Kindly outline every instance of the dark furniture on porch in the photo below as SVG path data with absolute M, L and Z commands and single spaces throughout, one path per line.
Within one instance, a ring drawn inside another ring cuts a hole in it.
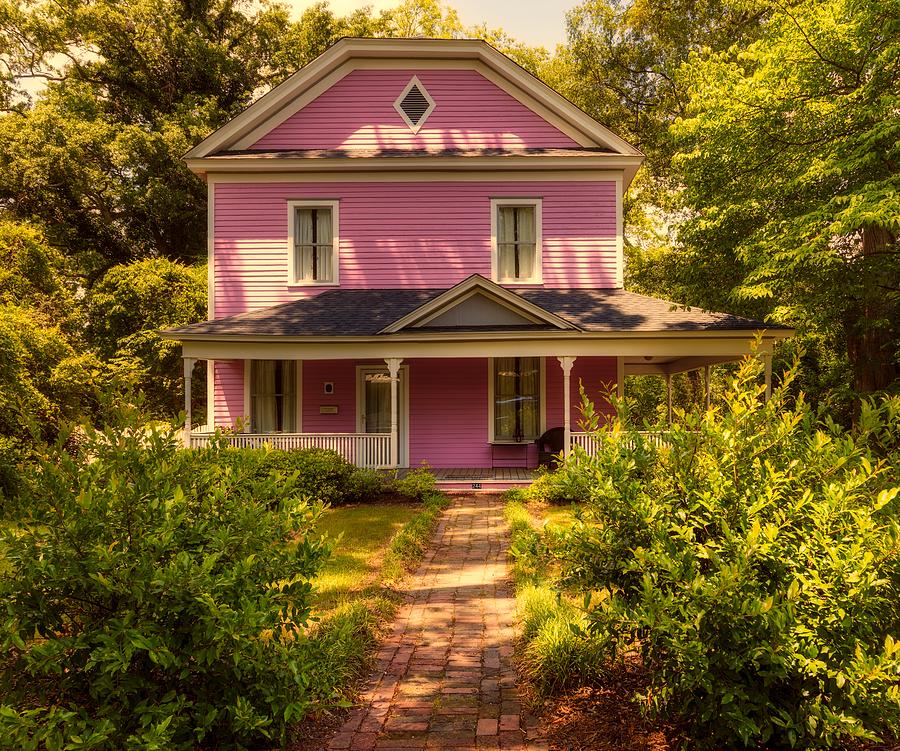
M 555 470 L 560 462 L 558 456 L 564 449 L 565 431 L 564 427 L 555 427 L 547 430 L 538 438 L 535 441 L 538 451 L 538 460 L 539 466 L 547 466 Z
M 528 450 L 531 444 L 530 441 L 515 442 L 503 441 L 490 442 L 491 452 L 491 466 L 495 468 L 528 468 Z

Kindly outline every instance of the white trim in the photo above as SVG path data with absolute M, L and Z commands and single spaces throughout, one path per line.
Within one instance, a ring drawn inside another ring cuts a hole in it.
M 244 358 L 243 381 L 244 398 L 243 405 L 243 418 L 245 422 L 242 432 L 251 433 L 251 425 L 252 419 L 250 407 L 251 401 L 251 389 L 250 385 L 251 371 L 251 360 Z M 261 358 L 264 359 L 275 359 L 273 358 Z
M 496 357 L 487 356 L 488 376 L 488 443 L 500 443 L 512 445 L 521 445 L 533 442 L 534 438 L 525 438 L 520 442 L 503 440 L 495 441 L 494 412 L 494 362 Z M 546 381 L 546 356 L 508 354 L 507 357 L 537 357 L 539 361 L 540 384 L 539 389 L 540 393 L 539 416 L 539 432 L 535 438 L 540 437 L 546 430 L 546 400 L 547 396 Z
M 393 105 L 395 110 L 414 134 L 416 134 L 424 124 L 436 107 L 436 102 L 418 78 L 414 74 L 410 80 L 398 96 Z M 426 100 L 428 102 L 428 106 L 420 119 L 418 123 L 413 123 L 406 113 L 402 108 L 401 103 L 414 86 L 416 87 Z
M 490 198 L 491 216 L 491 280 L 498 284 L 505 284 L 521 286 L 538 285 L 543 284 L 542 263 L 542 198 L 536 197 L 510 197 L 506 198 Z M 504 207 L 521 207 L 529 206 L 534 208 L 535 224 L 535 244 L 534 275 L 529 278 L 500 280 L 498 272 L 498 230 L 497 223 L 499 208 Z
M 211 359 L 207 359 L 207 425 L 211 430 L 215 430 L 215 361 Z
M 564 169 L 537 169 L 530 167 L 519 170 L 510 170 L 510 161 L 517 162 L 520 157 L 506 157 L 507 162 L 497 165 L 498 169 L 487 169 L 480 157 L 475 168 L 461 170 L 445 169 L 447 163 L 437 158 L 430 158 L 431 169 L 418 169 L 406 171 L 397 167 L 397 160 L 390 161 L 383 159 L 371 169 L 349 169 L 345 171 L 328 171 L 327 166 L 310 164 L 315 160 L 297 161 L 296 168 L 278 172 L 279 166 L 256 162 L 248 162 L 254 169 L 242 172 L 240 168 L 208 173 L 207 180 L 214 175 L 218 183 L 352 182 L 432 182 L 440 179 L 449 182 L 545 181 L 550 182 L 611 182 L 622 173 L 622 169 L 609 169 L 604 165 L 581 169 L 574 164 Z M 363 160 L 351 160 L 355 164 Z M 533 161 L 533 157 L 522 157 Z M 543 166 L 537 161 L 536 167 Z
M 288 272 L 287 287 L 330 287 L 339 286 L 340 254 L 339 199 L 287 199 L 288 240 L 288 261 L 287 266 Z M 326 281 L 308 280 L 301 280 L 297 278 L 296 257 L 296 226 L 295 215 L 298 208 L 327 208 L 331 210 L 332 228 L 332 278 Z
M 489 296 L 484 294 L 482 289 L 474 289 L 456 298 L 450 303 L 440 308 L 409 326 L 411 328 L 419 328 L 427 325 L 431 321 L 452 310 L 452 309 L 477 295 L 481 295 L 492 302 L 514 313 L 519 316 L 524 320 L 533 323 L 540 323 L 545 322 L 544 319 L 534 316 L 527 312 L 521 307 L 512 304 L 508 301 L 492 295 Z
M 213 175 L 209 175 L 207 179 L 207 284 L 207 297 L 208 303 L 207 320 L 214 320 L 215 316 L 215 198 L 216 180 Z
M 303 433 L 303 378 L 302 374 L 303 368 L 303 360 L 297 358 L 296 363 L 296 372 L 297 382 L 296 386 L 297 392 L 297 414 L 296 418 L 297 430 L 298 433 Z
M 576 329 L 572 324 L 478 274 L 474 274 L 442 293 L 433 299 L 393 322 L 380 331 L 379 335 L 400 332 L 449 309 L 462 300 L 471 291 L 479 291 L 487 297 L 500 303 L 505 303 L 511 310 L 562 329 Z
M 562 349 L 572 356 L 679 357 L 720 357 L 722 362 L 737 359 L 753 352 L 756 332 L 746 332 L 743 337 L 714 336 L 694 337 L 618 335 L 603 337 L 590 337 L 576 331 L 573 337 L 567 332 L 555 332 L 550 336 L 528 337 L 508 332 L 472 336 L 454 335 L 453 339 L 384 337 L 358 338 L 344 337 L 339 341 L 332 340 L 305 341 L 290 337 L 273 337 L 268 340 L 252 339 L 210 340 L 182 340 L 183 356 L 199 359 L 295 359 L 318 360 L 332 359 L 355 360 L 399 357 L 409 361 L 418 358 L 461 358 L 507 356 L 557 356 Z M 764 337 L 757 353 L 771 353 L 774 341 L 780 337 Z
M 423 60 L 440 60 L 445 67 L 449 60 L 463 60 L 478 61 L 501 78 L 503 88 L 513 95 L 526 96 L 542 107 L 550 110 L 599 146 L 605 146 L 621 153 L 641 156 L 640 151 L 599 123 L 555 91 L 485 42 L 478 40 L 372 39 L 345 39 L 339 41 L 313 61 L 270 91 L 187 153 L 186 157 L 198 157 L 231 147 L 251 132 L 277 117 L 303 92 L 308 90 L 349 61 L 377 58 L 377 66 L 385 67 L 386 59 L 397 59 L 408 67 L 421 67 Z
M 409 364 L 401 364 L 399 385 L 401 413 L 401 430 L 402 434 L 400 462 L 400 467 L 408 467 L 410 454 L 409 425 L 410 420 L 409 413 L 410 405 L 409 390 Z M 367 372 L 378 373 L 389 373 L 387 365 L 381 366 L 374 363 L 356 365 L 356 401 L 355 407 L 356 413 L 356 433 L 366 433 L 363 420 L 364 387 L 361 375 Z

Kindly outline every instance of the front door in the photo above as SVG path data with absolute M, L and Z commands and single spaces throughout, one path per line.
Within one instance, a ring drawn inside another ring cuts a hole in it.
M 358 401 L 357 424 L 359 432 L 368 433 L 390 433 L 391 423 L 391 384 L 388 369 L 367 366 L 358 368 Z M 401 466 L 408 466 L 408 448 L 407 444 L 408 424 L 406 389 L 407 367 L 401 366 L 399 375 L 398 394 L 399 440 L 399 462 Z

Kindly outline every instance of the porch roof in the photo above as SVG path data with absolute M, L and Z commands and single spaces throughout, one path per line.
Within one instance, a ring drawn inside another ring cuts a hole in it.
M 240 337 L 267 338 L 276 337 L 390 337 L 396 334 L 380 333 L 387 327 L 446 293 L 447 289 L 333 289 L 314 296 L 247 313 L 166 330 L 163 336 L 178 340 Z M 600 333 L 735 332 L 767 331 L 789 333 L 791 328 L 733 315 L 679 306 L 672 302 L 619 289 L 578 289 L 560 288 L 504 289 L 509 293 L 570 324 L 576 332 Z M 441 334 L 510 331 L 508 332 L 561 333 L 559 328 L 548 323 L 505 326 L 418 327 L 417 332 Z

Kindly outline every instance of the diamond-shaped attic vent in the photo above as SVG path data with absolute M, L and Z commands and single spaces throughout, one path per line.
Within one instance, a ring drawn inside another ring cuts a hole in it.
M 417 133 L 436 106 L 435 102 L 417 77 L 414 76 L 407 85 L 394 103 L 394 107 L 409 127 L 413 133 Z

